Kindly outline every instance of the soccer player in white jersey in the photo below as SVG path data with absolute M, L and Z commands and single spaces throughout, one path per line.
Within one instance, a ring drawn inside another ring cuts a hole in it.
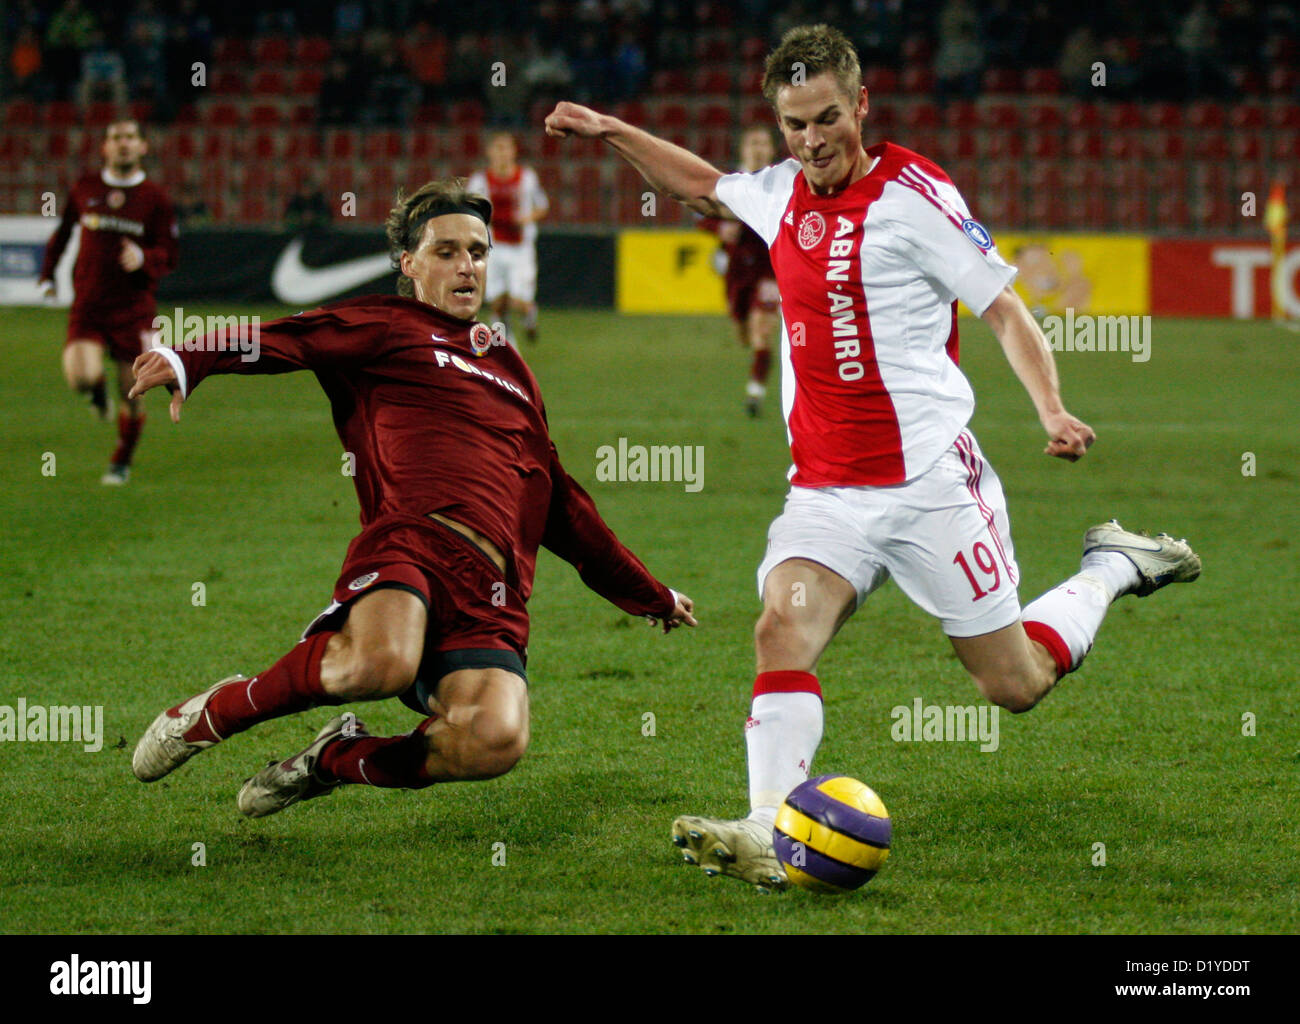
M 488 167 L 475 172 L 469 179 L 467 187 L 471 192 L 487 195 L 493 204 L 493 257 L 489 264 L 485 298 L 497 321 L 506 325 L 508 337 L 511 313 L 522 316 L 525 336 L 530 343 L 537 341 L 537 310 L 536 299 L 537 265 L 535 247 L 538 223 L 549 211 L 548 201 L 533 168 L 518 164 L 516 142 L 510 132 L 500 131 L 492 134 L 488 142 Z
M 767 60 L 763 93 L 773 105 L 792 159 L 754 174 L 723 174 L 690 152 L 588 108 L 562 102 L 545 121 L 549 133 L 603 138 L 655 187 L 707 215 L 739 217 L 768 241 L 782 299 L 782 391 L 794 467 L 784 512 L 772 523 L 758 577 L 764 608 L 755 629 L 757 674 L 746 731 L 751 813 L 738 821 L 687 816 L 674 821 L 673 838 L 688 862 L 771 889 L 787 884 L 771 843 L 774 817 L 787 792 L 806 779 L 822 733 L 823 713 L 815 664 L 835 633 L 869 594 L 891 575 L 909 597 L 940 620 L 959 658 L 986 698 L 1011 712 L 1028 711 L 1084 659 L 1113 600 L 1198 577 L 1201 561 L 1184 541 L 1127 532 L 1112 522 L 1085 531 L 1081 571 L 1020 609 L 1017 571 L 1002 487 L 967 426 L 973 407 L 972 390 L 957 365 L 956 298 L 988 323 L 1031 399 L 1047 436 L 1046 454 L 1075 461 L 1084 455 L 1096 435 L 1064 407 L 1050 350 L 1036 322 L 1010 285 L 1015 275 L 944 172 L 926 158 L 888 142 L 864 149 L 860 133 L 869 102 L 852 44 L 837 30 L 821 25 L 791 29 Z

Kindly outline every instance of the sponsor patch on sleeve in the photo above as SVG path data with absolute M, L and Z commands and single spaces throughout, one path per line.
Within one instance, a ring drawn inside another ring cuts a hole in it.
M 969 239 L 983 252 L 988 252 L 993 248 L 994 243 L 991 235 L 983 225 L 971 218 L 966 218 L 962 223 L 962 229 Z

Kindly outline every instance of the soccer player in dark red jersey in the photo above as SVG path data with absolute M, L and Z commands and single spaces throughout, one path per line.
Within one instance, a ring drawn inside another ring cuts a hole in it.
M 136 121 L 126 120 L 108 125 L 102 149 L 105 165 L 98 174 L 87 174 L 76 183 L 65 201 L 62 220 L 47 246 L 39 281 L 47 295 L 54 295 L 54 273 L 76 223 L 81 225 L 80 247 L 74 270 L 74 296 L 63 355 L 63 370 L 70 388 L 88 394 L 101 419 L 110 417 L 110 405 L 105 377 L 104 350 L 114 364 L 123 405 L 118 414 L 119 441 L 101 483 L 120 486 L 128 481 L 131 461 L 146 418 L 141 400 L 128 397 L 133 383 L 131 363 L 152 344 L 156 306 L 155 293 L 160 278 L 175 269 L 178 260 L 177 223 L 171 202 L 160 186 L 148 180 L 140 163 L 148 148 Z
M 371 737 L 351 714 L 333 718 L 305 750 L 256 774 L 238 794 L 242 812 L 257 818 L 351 782 L 398 789 L 498 776 L 516 764 L 530 739 L 525 664 L 530 596 L 539 545 L 574 564 L 587 586 L 628 613 L 659 619 L 665 631 L 694 622 L 691 600 L 659 583 L 603 522 L 590 496 L 564 471 L 550 437 L 536 381 L 519 354 L 474 320 L 482 302 L 489 248 L 490 201 L 456 182 L 431 182 L 394 206 L 387 233 L 404 297 L 369 296 L 260 325 L 257 359 L 246 362 L 226 338 L 152 350 L 137 359 L 134 395 L 170 382 L 172 419 L 200 381 L 214 373 L 277 373 L 310 368 L 329 396 L 342 446 L 354 455 L 362 531 L 351 543 L 329 605 L 287 655 L 252 679 L 234 676 L 160 714 L 136 746 L 132 769 L 143 782 L 161 778 L 198 752 L 260 722 L 314 707 L 397 696 L 426 718 L 409 735 Z
M 780 297 L 766 241 L 744 222 L 715 218 L 705 218 L 700 221 L 700 227 L 719 235 L 726 256 L 725 289 L 729 312 L 739 341 L 753 356 L 746 388 L 745 408 L 750 416 L 757 416 L 766 393 L 766 384 L 770 370 L 772 339 L 778 324 Z M 775 149 L 770 130 L 763 126 L 752 126 L 743 132 L 740 141 L 742 171 L 754 173 L 770 165 L 775 157 Z

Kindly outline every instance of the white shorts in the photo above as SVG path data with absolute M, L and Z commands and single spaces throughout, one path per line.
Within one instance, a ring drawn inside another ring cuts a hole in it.
M 501 295 L 506 294 L 528 304 L 534 301 L 536 292 L 537 270 L 535 246 L 531 244 L 495 244 L 491 250 L 488 260 L 485 301 L 489 303 L 495 302 Z
M 915 479 L 893 487 L 791 488 L 783 512 L 770 525 L 766 555 L 756 573 L 761 598 L 768 573 L 786 559 L 801 558 L 826 566 L 856 587 L 858 605 L 891 575 L 911 601 L 941 620 L 946 635 L 957 637 L 975 636 L 1001 629 L 1019 620 L 1020 610 L 1017 588 L 1019 580 L 1002 486 L 969 431 L 964 431 L 933 467 Z

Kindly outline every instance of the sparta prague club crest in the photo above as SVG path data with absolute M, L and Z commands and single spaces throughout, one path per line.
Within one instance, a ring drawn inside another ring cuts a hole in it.
M 481 323 L 475 323 L 470 330 L 469 338 L 471 350 L 475 356 L 482 356 L 488 351 L 493 341 L 492 329 Z
M 801 218 L 798 228 L 797 236 L 800 247 L 805 250 L 810 250 L 816 247 L 823 239 L 826 229 L 825 219 L 817 211 L 810 211 Z
M 116 210 L 122 207 L 125 202 L 125 194 L 120 190 L 114 189 L 107 193 L 106 201 L 109 208 Z

